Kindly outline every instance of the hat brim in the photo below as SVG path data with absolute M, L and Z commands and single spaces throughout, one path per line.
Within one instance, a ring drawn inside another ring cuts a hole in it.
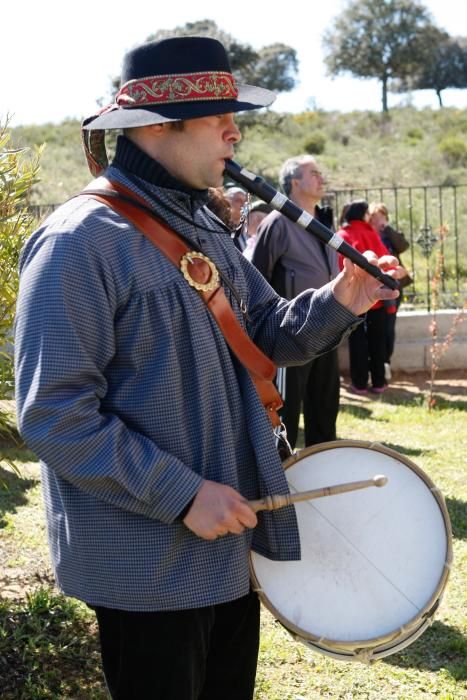
M 118 107 L 94 118 L 86 119 L 83 123 L 83 129 L 89 130 L 100 129 L 118 129 L 144 126 L 172 121 L 177 121 L 221 114 L 253 110 L 269 106 L 275 100 L 276 96 L 272 91 L 262 88 L 246 85 L 238 85 L 238 98 L 234 100 L 212 100 L 153 105 L 145 107 Z

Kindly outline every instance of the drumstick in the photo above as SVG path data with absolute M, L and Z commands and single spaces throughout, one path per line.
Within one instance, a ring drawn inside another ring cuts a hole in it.
M 375 475 L 372 479 L 338 484 L 307 491 L 290 494 L 276 495 L 267 496 L 261 499 L 248 501 L 250 508 L 255 512 L 263 510 L 275 510 L 292 504 L 298 502 L 357 490 L 367 488 L 373 486 L 380 487 L 385 486 L 389 479 L 383 475 Z

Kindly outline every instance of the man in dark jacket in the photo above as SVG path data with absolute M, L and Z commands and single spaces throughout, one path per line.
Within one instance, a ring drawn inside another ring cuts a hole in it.
M 258 238 L 252 261 L 281 296 L 291 299 L 309 287 L 320 288 L 338 274 L 337 254 L 310 233 L 278 212 L 273 212 L 263 221 L 258 230 Z M 305 446 L 336 439 L 336 422 L 339 404 L 339 378 L 337 350 L 332 350 L 304 364 L 279 369 L 276 382 L 284 400 L 282 415 L 291 447 L 295 447 L 301 408 L 303 403 L 305 434 Z M 290 199 L 329 228 L 333 227 L 333 216 L 331 207 L 319 207 L 324 191 L 324 178 L 312 156 L 302 155 L 287 160 L 281 168 L 280 183 L 283 190 Z

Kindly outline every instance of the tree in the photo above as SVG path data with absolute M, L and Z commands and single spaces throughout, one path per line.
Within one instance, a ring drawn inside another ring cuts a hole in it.
M 397 91 L 432 89 L 436 92 L 439 102 L 439 107 L 443 106 L 441 93 L 444 89 L 451 88 L 463 89 L 467 88 L 467 37 L 452 37 L 442 32 L 442 36 L 433 41 L 431 50 L 426 57 L 426 60 L 421 63 L 417 72 L 407 77 L 405 81 L 400 81 L 396 86 Z
M 252 83 L 271 90 L 275 92 L 286 92 L 292 90 L 296 83 L 295 77 L 298 69 L 298 62 L 295 49 L 281 43 L 275 43 L 262 48 L 257 53 L 253 61 L 244 65 L 239 67 L 238 73 L 243 76 L 245 82 Z
M 295 49 L 281 43 L 277 43 L 263 47 L 257 51 L 247 44 L 240 43 L 229 34 L 218 28 L 214 21 L 207 19 L 201 21 L 189 22 L 172 30 L 160 30 L 156 33 L 149 36 L 146 41 L 151 41 L 176 36 L 208 36 L 219 40 L 225 47 L 228 53 L 233 73 L 240 82 L 257 84 L 276 92 L 284 92 L 289 91 L 295 86 L 298 69 L 298 61 Z M 118 78 L 112 81 L 114 93 L 118 90 L 119 82 Z
M 398 79 L 404 81 L 412 72 L 416 71 L 425 58 L 429 47 L 427 43 L 428 35 L 432 39 L 439 30 L 432 24 L 429 14 L 423 6 L 414 0 L 353 0 L 335 21 L 323 38 L 325 54 L 325 61 L 329 74 L 334 76 L 343 73 L 347 73 L 364 78 L 377 78 L 382 84 L 382 112 L 388 111 L 387 98 L 389 81 Z

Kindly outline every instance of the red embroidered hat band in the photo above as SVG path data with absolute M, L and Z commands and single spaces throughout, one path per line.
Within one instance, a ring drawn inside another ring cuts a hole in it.
M 169 104 L 202 100 L 210 100 L 235 99 L 239 96 L 235 80 L 231 73 L 218 71 L 205 72 L 174 74 L 157 76 L 131 80 L 127 82 L 122 86 L 117 94 L 115 101 L 118 106 L 125 107 L 138 107 L 155 104 Z

